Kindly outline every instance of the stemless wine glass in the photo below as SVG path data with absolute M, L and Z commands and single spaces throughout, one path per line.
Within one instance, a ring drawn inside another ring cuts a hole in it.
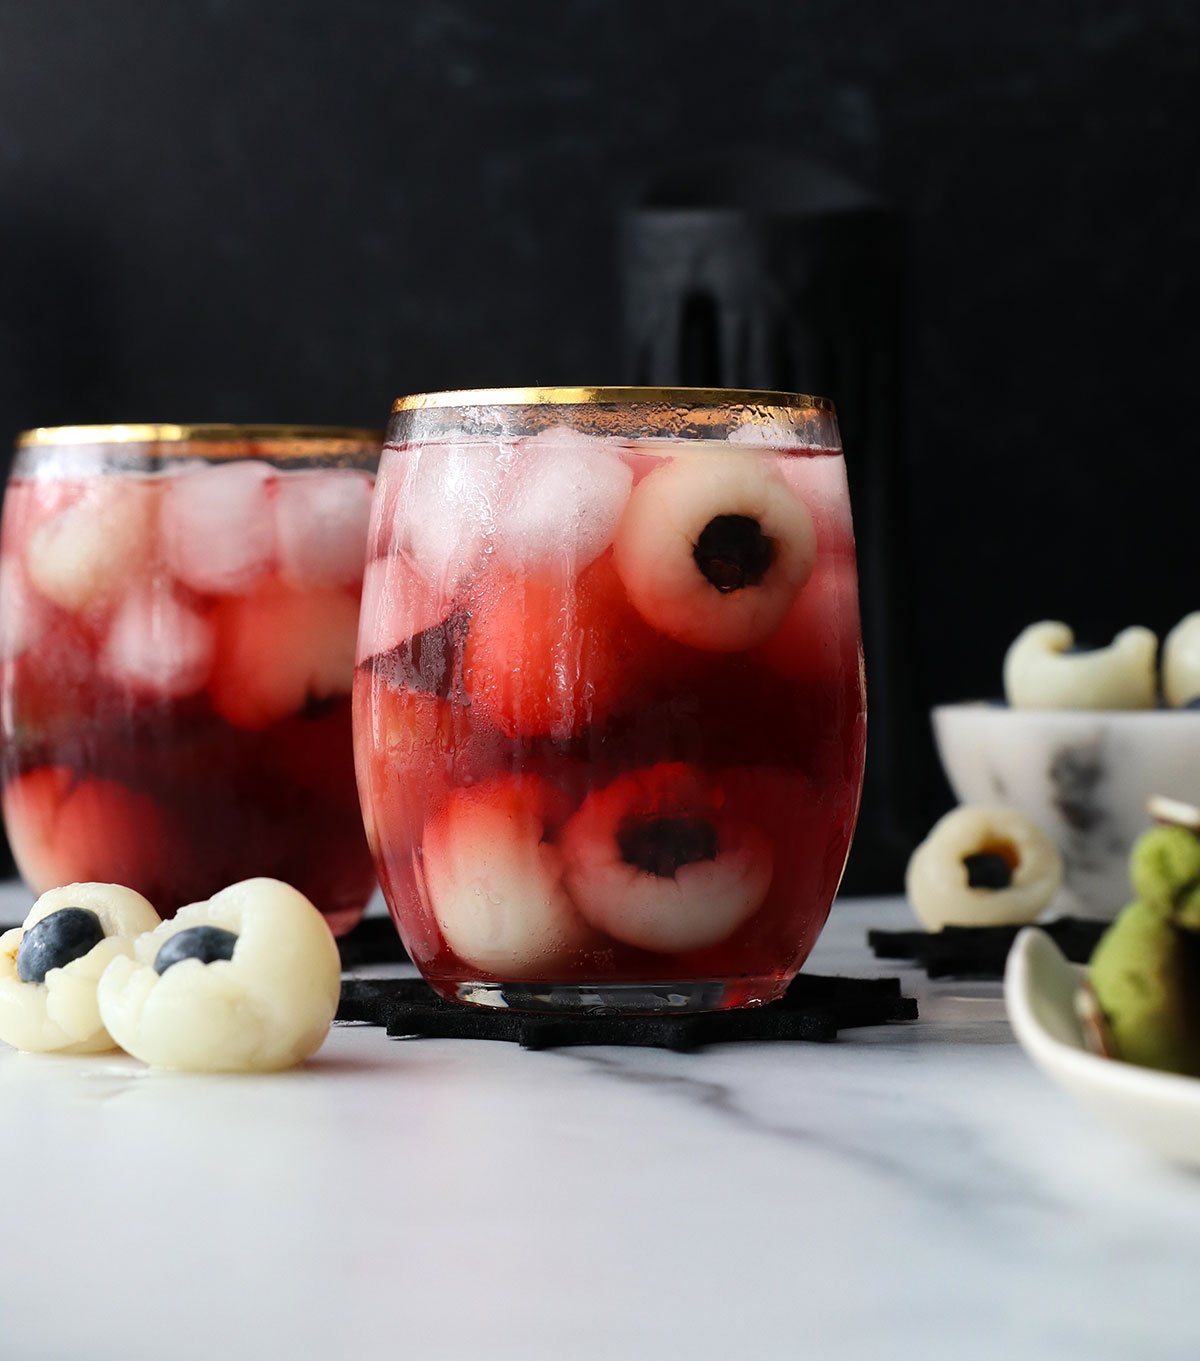
M 854 542 L 836 418 L 828 401 L 784 394 L 701 390 L 554 388 L 432 394 L 397 400 L 381 463 L 369 541 L 354 697 L 356 766 L 366 825 L 385 897 L 410 955 L 441 995 L 478 1004 L 552 1010 L 687 1011 L 752 1005 L 778 998 L 809 952 L 826 918 L 847 857 L 861 792 L 865 718 Z
M 337 932 L 359 918 L 375 883 L 354 784 L 350 712 L 354 645 L 371 495 L 381 436 L 369 431 L 283 427 L 124 425 L 31 430 L 21 437 L 5 500 L 0 558 L 0 709 L 4 816 L 18 867 L 34 891 L 77 880 L 113 880 L 139 889 L 166 915 L 241 878 L 269 874 L 294 884 L 317 904 Z

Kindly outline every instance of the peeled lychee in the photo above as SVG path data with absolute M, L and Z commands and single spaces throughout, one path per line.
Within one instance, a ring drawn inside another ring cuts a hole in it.
M 630 773 L 591 795 L 566 825 L 562 838 L 567 889 L 586 919 L 597 929 L 625 943 L 656 952 L 671 953 L 703 948 L 725 939 L 760 908 L 772 880 L 771 844 L 759 830 L 727 811 L 721 786 L 695 769 L 676 762 Z
M 635 607 L 656 630 L 680 642 L 705 651 L 740 651 L 761 642 L 776 628 L 811 575 L 816 559 L 816 535 L 809 511 L 766 458 L 752 453 L 702 449 L 672 458 L 637 484 L 622 519 L 614 545 L 615 566 Z
M 132 953 L 134 938 L 160 924 L 158 914 L 145 898 L 128 888 L 108 883 L 80 882 L 53 889 L 40 896 L 21 927 L 0 936 L 0 1040 L 28 1052 L 95 1053 L 115 1047 L 99 1015 L 97 983 L 112 959 Z M 80 919 L 86 932 L 81 939 L 76 921 L 71 920 L 71 930 L 59 928 L 67 919 Z M 35 969 L 25 968 L 33 946 L 39 956 Z
M 1162 687 L 1167 704 L 1173 707 L 1187 707 L 1200 696 L 1200 612 L 1194 612 L 1182 619 L 1167 635 L 1162 648 Z
M 277 880 L 257 877 L 226 888 L 208 900 L 183 907 L 173 919 L 136 940 L 132 957 L 114 960 L 101 979 L 98 994 L 101 1017 L 115 1040 L 128 1052 L 152 1066 L 187 1071 L 215 1072 L 270 1071 L 291 1067 L 314 1053 L 324 1040 L 334 1016 L 340 992 L 340 959 L 330 928 L 312 903 L 295 889 Z
M 447 945 L 467 965 L 505 979 L 552 979 L 595 941 L 563 886 L 563 856 L 552 838 L 564 812 L 561 796 L 544 782 L 529 776 L 491 781 L 453 791 L 442 813 L 427 828 L 423 849 L 426 884 L 433 912 Z
M 1062 856 L 1052 841 L 1026 817 L 1013 808 L 963 805 L 942 817 L 910 858 L 906 874 L 906 891 L 915 912 L 928 931 L 937 931 L 948 925 L 965 926 L 1021 925 L 1031 922 L 1047 907 L 1062 883 Z
M 1010 707 L 1027 709 L 1110 710 L 1147 709 L 1155 706 L 1157 682 L 1156 669 L 1157 637 L 1151 630 L 1138 626 L 1122 630 L 1107 647 L 1075 653 L 1075 636 L 1069 625 L 1056 621 L 1044 621 L 1027 626 L 1010 646 L 1004 660 L 1004 689 Z
M 43 597 L 66 610 L 79 613 L 112 600 L 152 559 L 155 547 L 157 490 L 149 485 L 133 481 L 99 480 L 89 486 L 83 495 L 33 530 L 26 547 L 25 566 L 30 582 Z

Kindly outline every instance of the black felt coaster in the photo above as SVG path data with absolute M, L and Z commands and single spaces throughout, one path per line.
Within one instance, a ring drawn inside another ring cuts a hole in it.
M 911 960 L 924 969 L 929 977 L 998 979 L 1003 976 L 1006 958 L 1021 927 L 968 927 L 948 926 L 938 932 L 870 930 L 867 942 L 877 958 Z M 1050 935 L 1069 960 L 1086 964 L 1108 923 L 1093 920 L 1064 917 L 1039 926 Z
M 442 1000 L 421 980 L 345 980 L 337 1020 L 385 1026 L 390 1037 L 448 1037 L 511 1041 L 531 1050 L 577 1045 L 627 1045 L 689 1051 L 709 1044 L 743 1040 L 834 1040 L 839 1029 L 917 1019 L 916 1000 L 901 995 L 898 978 L 859 979 L 799 975 L 781 1000 L 767 1006 L 684 1016 L 553 1015 L 455 1004 Z
M 337 941 L 343 969 L 350 969 L 368 965 L 407 962 L 408 957 L 397 931 L 390 917 L 376 917 L 363 920 Z

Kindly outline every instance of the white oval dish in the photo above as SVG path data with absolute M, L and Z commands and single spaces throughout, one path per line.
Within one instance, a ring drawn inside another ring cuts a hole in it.
M 1086 1050 L 1073 999 L 1085 969 L 1069 963 L 1046 932 L 1028 927 L 1018 935 L 1006 963 L 1004 990 L 1007 1013 L 1018 1040 L 1037 1066 L 1052 1080 L 1114 1128 L 1158 1154 L 1178 1164 L 1200 1169 L 1200 1079 L 1168 1074 L 1093 1055 Z

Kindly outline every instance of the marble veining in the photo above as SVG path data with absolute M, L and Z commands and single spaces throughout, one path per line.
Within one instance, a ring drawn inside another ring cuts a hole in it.
M 728 1044 L 689 1054 L 594 1047 L 536 1053 L 486 1041 L 390 1040 L 373 1027 L 338 1027 L 310 1067 L 272 1079 L 199 1078 L 147 1073 L 127 1058 L 38 1060 L 0 1051 L 0 1153 L 5 1169 L 5 1234 L 0 1236 L 0 1357 L 7 1361 L 86 1356 L 91 1361 L 160 1361 L 167 1337 L 172 1361 L 288 1355 L 289 1361 L 486 1356 L 489 1361 L 685 1356 L 694 1361 L 796 1356 L 1047 1361 L 1194 1360 L 1200 1349 L 1189 1293 L 1200 1250 L 1200 1184 L 1123 1143 L 1042 1078 L 1011 1040 L 996 984 L 930 982 L 904 974 L 922 1009 L 921 1022 L 850 1031 L 834 1044 Z M 880 900 L 838 905 L 812 963 L 826 973 L 894 973 L 867 953 L 865 930 L 905 924 L 902 904 Z
M 704 1112 L 714 1113 L 731 1122 L 738 1133 L 781 1140 L 799 1150 L 844 1161 L 873 1176 L 894 1179 L 934 1200 L 957 1201 L 967 1194 L 982 1213 L 992 1203 L 1010 1206 L 1015 1199 L 1050 1212 L 1061 1207 L 1057 1199 L 1029 1185 L 1027 1176 L 990 1152 L 971 1129 L 946 1108 L 916 1109 L 908 1115 L 905 1142 L 893 1151 L 880 1146 L 878 1127 L 894 1113 L 894 1100 L 872 1101 L 845 1086 L 830 1095 L 854 1113 L 853 1121 L 842 1116 L 826 1130 L 805 1119 L 799 1110 L 791 1120 L 753 1110 L 730 1084 L 647 1067 L 620 1049 L 599 1054 L 578 1050 L 558 1051 L 610 1077 L 686 1101 Z M 866 1140 L 853 1131 L 852 1125 L 869 1132 Z

